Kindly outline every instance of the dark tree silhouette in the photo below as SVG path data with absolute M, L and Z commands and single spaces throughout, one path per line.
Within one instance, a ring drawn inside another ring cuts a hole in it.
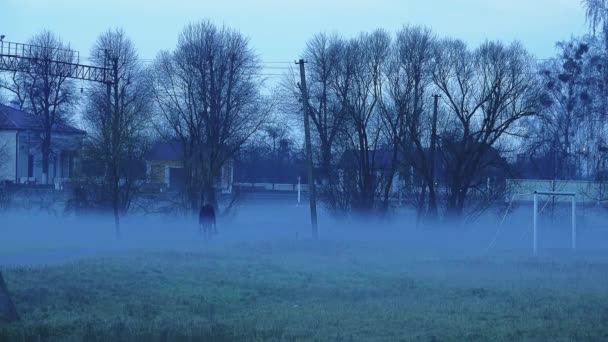
M 184 152 L 184 164 L 186 171 L 186 191 L 190 209 L 196 212 L 201 202 L 211 203 L 217 208 L 215 182 L 223 166 L 248 139 L 254 133 L 265 123 L 272 107 L 271 102 L 259 92 L 264 81 L 260 75 L 260 63 L 249 43 L 248 39 L 238 32 L 227 27 L 219 27 L 208 21 L 187 25 L 180 35 L 176 49 L 172 52 L 161 52 L 155 63 L 154 91 L 160 114 L 158 125 L 160 132 L 168 138 L 176 138 L 181 141 Z
M 101 162 L 105 171 L 105 183 L 103 188 L 107 189 L 108 197 L 115 219 L 117 237 L 120 237 L 119 216 L 127 210 L 135 189 L 134 180 L 126 169 L 129 162 L 143 157 L 147 140 L 147 129 L 151 127 L 150 122 L 152 92 L 149 74 L 140 61 L 135 46 L 122 30 L 109 30 L 99 36 L 91 51 L 93 65 L 104 67 L 110 67 L 112 58 L 117 64 L 117 81 L 108 89 L 105 84 L 96 84 L 89 88 L 86 111 L 83 116 L 89 134 L 85 145 L 87 154 Z M 126 181 L 121 184 L 121 177 Z
M 539 111 L 541 88 L 535 73 L 534 62 L 528 53 L 517 43 L 507 46 L 499 42 L 486 42 L 474 51 L 469 50 L 461 40 L 443 40 L 437 50 L 433 72 L 433 81 L 441 95 L 450 119 L 446 124 L 447 129 L 442 138 L 442 143 L 447 179 L 447 209 L 449 214 L 459 217 L 463 214 L 466 200 L 469 192 L 478 186 L 478 176 L 492 161 L 488 157 L 491 150 L 498 148 L 502 138 L 506 136 L 522 136 L 521 119 L 536 115 Z

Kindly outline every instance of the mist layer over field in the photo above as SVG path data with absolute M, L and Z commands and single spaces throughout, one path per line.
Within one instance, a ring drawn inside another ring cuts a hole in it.
M 285 242 L 311 239 L 309 208 L 304 201 L 299 206 L 293 198 L 286 196 L 256 195 L 246 198 L 217 220 L 220 233 L 210 242 L 203 241 L 199 232 L 196 218 L 179 215 L 126 216 L 121 219 L 121 240 L 116 240 L 113 219 L 106 215 L 65 216 L 23 210 L 4 213 L 1 221 L 0 260 L 1 264 L 45 263 L 71 257 L 86 256 L 128 249 L 202 251 L 209 248 L 239 242 Z M 513 256 L 530 257 L 532 246 L 532 209 L 530 203 L 522 203 L 505 216 L 505 208 L 488 211 L 475 220 L 430 225 L 417 221 L 415 214 L 406 211 L 394 213 L 382 218 L 366 218 L 359 216 L 339 218 L 321 209 L 319 222 L 320 238 L 326 241 L 357 242 L 396 247 L 408 253 L 423 253 L 440 257 L 463 256 L 489 257 L 507 252 Z M 546 255 L 553 250 L 567 250 L 571 243 L 571 216 L 569 208 L 557 206 L 552 211 L 548 209 L 539 215 L 539 252 Z M 580 208 L 578 213 L 577 246 L 582 253 L 608 251 L 608 230 L 603 224 L 608 217 L 602 211 Z
M 1 227 L 0 266 L 23 321 L 0 327 L 0 336 L 17 340 L 133 340 L 137 341 L 256 340 L 553 340 L 602 340 L 608 338 L 608 330 L 602 322 L 608 321 L 608 231 L 602 227 L 603 213 L 580 211 L 577 252 L 570 251 L 570 212 L 557 207 L 552 218 L 546 214 L 539 222 L 539 257 L 532 258 L 532 218 L 530 205 L 522 204 L 502 222 L 504 211 L 487 212 L 475 222 L 429 226 L 416 223 L 415 216 L 405 212 L 374 220 L 357 217 L 338 219 L 320 210 L 320 241 L 311 240 L 308 207 L 290 199 L 269 197 L 244 199 L 231 213 L 221 217 L 218 223 L 220 233 L 211 241 L 202 241 L 195 220 L 177 216 L 127 216 L 122 219 L 122 240 L 116 241 L 112 219 L 98 216 L 67 217 L 14 211 L 3 217 Z

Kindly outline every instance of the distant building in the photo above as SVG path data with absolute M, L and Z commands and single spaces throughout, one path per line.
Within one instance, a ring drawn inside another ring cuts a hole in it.
M 380 190 L 390 183 L 390 193 L 398 193 L 402 187 L 421 187 L 425 181 L 422 176 L 417 170 L 422 168 L 423 163 L 428 163 L 431 159 L 430 148 L 424 148 L 422 153 L 416 149 L 405 155 L 404 151 L 397 154 L 395 171 L 392 175 L 393 159 L 393 150 L 387 149 L 369 150 L 367 157 L 372 168 L 373 183 L 379 184 Z M 475 184 L 498 186 L 503 186 L 510 171 L 510 167 L 505 158 L 501 156 L 500 151 L 488 145 L 481 162 L 481 168 L 477 172 L 473 180 Z M 348 150 L 341 156 L 338 166 L 339 179 L 342 185 L 356 186 L 355 182 L 359 176 L 359 164 L 361 156 L 360 151 Z M 456 151 L 448 148 L 448 142 L 444 141 L 443 149 L 437 149 L 434 156 L 434 179 L 436 185 L 445 185 L 448 180 L 449 169 L 447 168 L 445 160 L 453 157 L 448 154 Z
M 0 104 L 0 147 L 3 151 L 3 158 L 0 162 L 0 182 L 12 182 L 16 184 L 42 184 L 42 167 L 41 138 L 42 129 L 40 123 L 40 119 L 32 114 L 4 105 Z M 49 166 L 48 183 L 59 185 L 64 181 L 73 178 L 79 161 L 79 155 L 86 132 L 63 123 L 57 123 L 52 127 L 51 140 L 51 152 L 49 158 Z
M 154 143 L 150 151 L 146 157 L 146 172 L 149 182 L 153 184 L 160 184 L 172 191 L 180 191 L 185 188 L 186 180 L 186 174 L 184 166 L 184 151 L 182 143 L 176 140 L 165 142 L 158 142 Z M 221 173 L 217 178 L 216 188 L 223 193 L 228 193 L 232 192 L 233 178 L 234 173 L 233 166 L 234 164 L 232 158 L 222 165 Z
M 390 193 L 397 194 L 400 190 L 400 181 L 408 173 L 401 153 L 397 155 L 397 166 L 392 175 L 393 151 L 388 149 L 379 149 L 377 150 L 371 150 L 367 151 L 367 157 L 370 162 L 370 166 L 372 170 L 373 183 L 378 184 L 378 189 L 384 189 L 385 186 L 390 183 Z M 359 170 L 359 166 L 361 155 L 360 151 L 352 150 L 348 150 L 342 154 L 338 164 L 338 174 L 341 185 L 355 187 L 356 185 L 355 181 L 360 177 Z

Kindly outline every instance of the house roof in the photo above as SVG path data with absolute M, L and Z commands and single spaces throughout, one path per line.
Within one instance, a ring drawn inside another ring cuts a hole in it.
M 154 143 L 149 153 L 147 154 L 146 159 L 150 161 L 179 161 L 183 160 L 184 156 L 184 152 L 182 142 L 175 140 L 171 141 L 165 142 L 158 142 Z
M 367 151 L 369 160 L 373 160 L 374 164 L 377 169 L 390 169 L 393 159 L 393 151 L 386 149 L 379 149 L 377 150 L 371 150 Z M 343 168 L 349 169 L 357 167 L 360 157 L 360 152 L 355 150 L 346 150 L 342 156 L 339 164 Z M 398 161 L 402 161 L 402 156 L 400 152 L 397 156 Z
M 30 130 L 37 131 L 42 130 L 38 119 L 34 115 L 12 107 L 0 104 L 0 130 L 14 130 L 21 131 Z M 57 133 L 76 134 L 86 134 L 86 132 L 64 123 L 55 123 L 50 131 Z
M 146 156 L 146 161 L 183 161 L 185 157 L 184 145 L 181 140 L 173 139 L 175 140 L 159 141 L 155 142 Z M 230 149 L 225 148 L 215 152 L 215 157 L 222 157 L 221 152 L 226 154 L 230 153 Z

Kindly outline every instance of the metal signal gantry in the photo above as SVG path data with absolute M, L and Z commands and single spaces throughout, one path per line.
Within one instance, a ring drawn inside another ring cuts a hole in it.
M 100 67 L 82 64 L 79 63 L 80 57 L 78 52 L 73 50 L 61 49 L 12 42 L 0 41 L 0 71 L 36 73 L 37 68 L 43 66 L 47 72 L 53 76 L 63 77 L 110 84 L 115 82 L 115 74 L 112 68 Z M 109 63 L 104 63 L 105 67 Z

